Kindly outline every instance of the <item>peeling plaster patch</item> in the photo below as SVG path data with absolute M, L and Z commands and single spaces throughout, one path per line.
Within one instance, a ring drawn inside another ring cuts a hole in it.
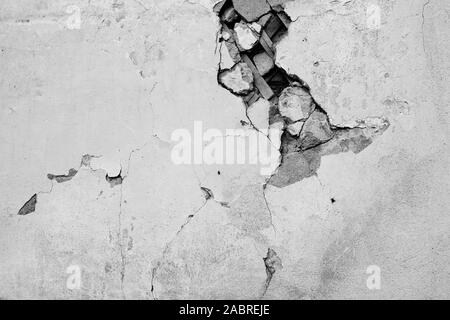
M 203 192 L 205 196 L 205 200 L 211 200 L 216 202 L 222 206 L 222 207 L 226 208 L 230 208 L 230 207 L 229 203 L 225 202 L 219 201 L 216 200 L 213 193 L 211 189 L 203 187 L 201 187 L 201 189 Z
M 78 173 L 75 178 L 68 182 L 60 184 L 51 181 L 55 185 L 51 192 L 41 192 L 36 194 L 39 199 L 35 213 L 16 220 L 11 226 L 13 228 L 7 237 L 11 239 L 21 240 L 21 246 L 10 248 L 5 253 L 11 258 L 2 263 L 2 283 L 17 283 L 14 274 L 20 273 L 22 281 L 16 292 L 8 294 L 11 299 L 32 298 L 45 294 L 45 298 L 78 299 L 122 299 L 119 291 L 120 265 L 118 249 L 119 233 L 117 214 L 119 201 L 119 191 L 107 188 L 102 173 L 83 168 Z M 68 291 L 65 285 L 69 275 L 64 271 L 71 265 L 79 265 L 83 274 L 81 290 Z M 36 280 L 43 291 L 39 294 L 35 294 Z M 104 190 L 104 197 L 98 200 L 98 193 Z M 17 261 L 13 251 L 18 251 Z M 19 260 L 25 266 L 17 266 Z M 8 290 L 2 285 L 2 291 Z M 5 241 L 5 233 L 1 242 Z M 32 273 L 31 279 L 27 274 Z
M 78 171 L 77 170 L 72 168 L 73 169 L 70 169 L 67 175 L 60 175 L 48 174 L 47 176 L 49 180 L 54 180 L 58 183 L 61 183 L 69 181 L 76 175 Z
M 86 154 L 82 156 L 81 162 L 79 168 L 86 167 L 93 171 L 102 170 L 107 172 L 105 179 L 113 187 L 122 184 L 124 178 L 121 175 L 122 171 L 121 166 L 112 161 L 96 156 Z M 62 183 L 67 182 L 73 179 L 80 171 L 72 168 L 69 170 L 67 175 L 60 175 L 48 174 L 47 178 L 53 182 Z M 19 211 L 18 215 L 26 215 L 31 213 L 35 211 L 37 200 L 37 193 L 31 199 L 27 201 Z M 51 190 L 44 193 L 50 193 L 53 189 L 53 184 Z M 114 175 L 112 177 L 110 173 Z
M 34 194 L 23 206 L 20 210 L 19 209 L 18 215 L 22 215 L 22 216 L 30 214 L 34 212 L 35 212 L 36 208 L 37 200 L 37 194 Z
M 123 147 L 123 141 L 133 143 L 134 139 L 122 134 L 120 128 L 126 125 L 137 139 L 147 139 L 150 131 L 139 131 L 139 118 L 147 127 L 151 120 L 158 124 L 160 136 L 184 119 L 222 120 L 228 105 L 238 106 L 236 123 L 243 117 L 236 98 L 210 81 L 216 77 L 212 56 L 214 25 L 199 18 L 200 11 L 185 11 L 208 4 L 209 0 L 189 0 L 181 6 L 171 1 L 146 2 L 147 11 L 136 19 L 129 17 L 121 22 L 135 24 L 140 29 L 123 28 L 118 34 L 114 17 L 95 8 L 95 21 L 80 32 L 103 54 L 118 54 L 128 68 L 133 69 L 133 60 L 148 76 L 161 82 L 153 102 L 156 111 L 151 117 L 135 104 L 122 110 L 97 94 L 113 87 L 112 99 L 125 102 L 139 94 L 110 81 L 117 76 L 124 78 L 118 63 L 106 66 L 113 74 L 96 69 L 89 73 L 78 60 L 61 60 L 69 51 L 79 57 L 90 56 L 94 67 L 99 61 L 78 43 L 77 33 L 55 33 L 48 26 L 20 25 L 22 35 L 18 38 L 14 29 L 6 30 L 4 45 L 12 47 L 21 72 L 4 70 L 4 92 L 8 97 L 8 74 L 13 78 L 25 73 L 30 81 L 18 81 L 32 89 L 35 84 L 46 83 L 58 74 L 56 87 L 45 85 L 36 101 L 25 90 L 4 103 L 11 106 L 11 120 L 30 125 L 30 130 L 6 128 L 0 142 L 5 154 L 3 199 L 4 206 L 10 197 L 16 197 L 5 209 L 2 222 L 1 297 L 16 298 L 149 299 L 152 291 L 159 299 L 180 293 L 186 298 L 227 298 L 260 297 L 262 285 L 271 274 L 270 286 L 264 298 L 270 299 L 312 297 L 333 292 L 333 282 L 342 282 L 330 298 L 417 297 L 448 297 L 448 240 L 447 205 L 442 200 L 448 185 L 443 159 L 446 132 L 434 120 L 445 121 L 445 72 L 446 42 L 441 31 L 446 11 L 431 1 L 422 18 L 427 17 L 420 33 L 422 2 L 382 1 L 383 25 L 355 48 L 364 55 L 372 48 L 387 69 L 369 73 L 383 75 L 389 71 L 388 89 L 366 82 L 367 74 L 356 78 L 358 84 L 368 83 L 367 92 L 377 91 L 379 105 L 354 103 L 362 114 L 347 113 L 357 119 L 379 114 L 392 115 L 387 109 L 411 110 L 409 118 L 416 128 L 406 134 L 398 122 L 383 140 L 358 156 L 350 154 L 320 158 L 322 162 L 318 175 L 281 189 L 266 185 L 267 209 L 263 206 L 261 187 L 239 189 L 241 185 L 259 183 L 258 179 L 230 179 L 230 172 L 220 169 L 224 193 L 231 191 L 239 198 L 229 197 L 230 206 L 216 222 L 201 228 L 204 221 L 194 217 L 195 210 L 207 199 L 208 206 L 203 215 L 210 216 L 222 194 L 222 190 L 213 184 L 182 173 L 194 170 L 171 167 L 169 157 L 159 157 L 161 150 L 151 150 L 145 158 L 140 152 L 131 160 L 131 175 L 125 166 L 122 174 L 126 181 L 121 187 L 109 188 L 104 170 L 92 171 L 88 162 L 72 180 L 60 185 L 45 178 L 46 173 L 61 175 L 78 165 L 70 163 L 56 170 L 54 164 L 65 163 L 70 154 L 47 150 L 51 158 L 32 157 L 40 150 L 46 149 L 44 136 L 58 138 L 48 130 L 59 125 L 65 127 L 63 140 L 73 154 L 76 147 L 100 152 Z M 274 92 L 272 102 L 261 95 L 245 97 L 250 120 L 255 99 L 270 101 L 270 124 L 278 124 L 288 132 L 283 135 L 284 160 L 298 156 L 319 156 L 348 151 L 359 152 L 372 142 L 377 132 L 367 132 L 383 125 L 352 124 L 347 129 L 323 118 L 334 114 L 326 103 L 318 103 L 326 112 L 302 132 L 304 121 L 292 122 L 280 115 L 276 101 L 279 91 L 274 89 L 280 78 L 264 79 L 275 74 L 272 69 L 264 73 L 257 61 L 262 39 L 249 54 L 258 72 Z M 311 61 L 301 53 L 302 33 L 307 33 L 313 55 L 320 52 L 321 37 L 340 29 L 346 18 L 362 21 L 350 12 L 334 10 L 328 13 L 316 12 L 314 17 L 301 17 L 305 27 L 329 13 L 335 17 L 329 30 L 290 30 L 289 41 L 293 46 L 286 52 L 298 65 L 307 64 L 319 75 L 336 64 L 313 56 Z M 91 128 L 77 127 L 86 117 L 71 117 L 67 124 L 59 118 L 60 113 L 44 108 L 28 108 L 28 102 L 43 101 L 47 105 L 56 105 L 58 110 L 88 111 L 71 104 L 89 105 L 90 117 L 104 108 L 115 117 L 91 123 L 105 124 L 121 120 L 119 125 L 98 127 L 99 135 L 92 135 Z M 349 233 L 335 229 L 337 216 L 342 212 L 344 224 L 369 218 L 366 226 L 362 225 L 360 246 L 346 251 L 347 243 L 329 247 L 335 240 Z M 373 263 L 380 264 L 394 282 L 379 293 L 368 291 L 363 280 L 365 267 Z M 36 193 L 40 200 L 35 212 L 24 218 L 11 216 L 32 192 L 25 190 L 41 181 L 55 187 L 51 194 Z M 64 287 L 66 275 L 61 266 L 74 259 L 83 260 L 83 290 L 69 293 Z M 76 92 L 67 106 L 59 95 L 62 74 L 87 84 L 86 90 L 76 81 L 68 82 Z M 166 245 L 182 229 L 182 238 L 173 243 L 150 291 L 151 272 Z M 262 257 L 269 257 L 268 248 L 275 249 L 283 264 L 283 270 L 273 273 Z M 295 1 L 316 8 L 323 4 L 353 8 L 362 1 Z M 256 244 L 254 234 L 266 234 L 272 213 L 277 231 L 275 240 Z M 68 46 L 63 50 L 42 50 L 29 29 L 37 31 L 44 47 L 49 38 L 55 47 Z M 231 34 L 223 30 L 222 52 L 235 44 Z M 257 20 L 265 33 L 272 19 L 273 11 Z M 20 143 L 28 132 L 32 134 L 42 130 L 43 134 L 31 139 L 32 148 Z M 9 152 L 9 139 L 18 157 L 30 159 L 17 165 Z M 332 138 L 313 139 L 322 124 Z M 430 79 L 424 63 L 439 71 L 438 79 Z M 292 172 L 302 172 L 304 166 L 314 167 L 315 161 L 310 164 L 292 164 Z M 45 59 L 64 72 L 39 67 Z M 238 51 L 223 69 L 230 68 L 241 59 Z M 244 234 L 251 239 L 238 250 L 233 250 Z M 397 15 L 389 15 L 384 6 L 396 3 Z M 105 140 L 113 126 L 121 139 Z M 33 61 L 25 61 L 19 51 L 32 51 Z M 312 86 L 307 72 L 291 69 Z M 431 152 L 436 152 L 436 170 L 429 158 L 420 160 Z M 422 36 L 426 41 L 427 60 L 416 53 L 422 54 Z M 354 258 L 349 267 L 341 256 L 345 252 Z M 147 36 L 144 51 L 133 46 Z M 52 126 L 41 126 L 53 112 Z M 329 50 L 329 42 L 324 44 L 325 51 L 338 55 L 340 50 Z M 324 77 L 324 86 L 341 85 Z M 136 120 L 124 121 L 124 113 L 137 116 Z M 222 221 L 229 224 L 224 233 L 219 231 Z M 130 34 L 133 43 L 124 43 L 125 33 Z M 202 105 L 210 109 L 210 116 L 198 108 Z M 140 98 L 148 106 L 148 92 Z M 192 57 L 203 63 L 185 63 Z M 380 45 L 375 46 L 372 36 L 376 34 Z M 117 41 L 117 47 L 101 43 Z M 395 48 L 397 42 L 406 49 L 400 51 Z M 5 9 L 15 1 L 5 0 Z M 15 22 L 17 14 L 6 13 Z M 18 10 L 27 9 L 19 4 L 13 6 Z M 173 101 L 182 100 L 179 110 Z M 273 6 L 281 0 L 267 0 Z M 99 77 L 107 81 L 98 87 Z M 356 75 L 351 68 L 346 77 Z M 125 56 L 134 50 L 135 58 Z M 35 67 L 49 75 L 34 72 Z M 443 179 L 432 179 L 437 172 Z M 165 272 L 175 265 L 174 273 Z M 124 7 L 131 12 L 131 2 Z M 265 48 L 263 55 L 272 57 Z M 191 22 L 199 28 L 188 28 Z M 31 175 L 24 164 L 33 169 Z M 255 282 L 248 280 L 259 274 Z M 312 168 L 305 175 L 315 174 Z M 124 88 L 126 96 L 118 94 Z
M 287 128 L 288 131 L 291 136 L 298 136 L 302 130 L 304 123 L 304 121 L 298 121 L 294 123 L 288 125 Z
M 272 221 L 270 211 L 268 210 L 264 195 L 263 186 L 257 184 L 247 186 L 243 189 L 240 197 L 230 205 L 231 210 L 228 211 L 228 216 L 231 222 L 231 224 L 237 227 L 244 232 L 257 236 L 256 233 L 272 227 Z
M 225 45 L 221 44 L 220 49 L 220 53 L 221 59 L 220 64 L 220 68 L 224 70 L 227 69 L 231 69 L 235 64 L 234 60 L 233 59 L 230 54 L 230 49 L 228 48 L 232 45 Z
M 72 180 L 73 176 L 74 178 L 79 171 L 73 168 L 69 170 L 67 175 L 61 175 L 47 174 L 47 178 L 52 181 L 56 181 L 58 183 L 63 183 Z M 35 194 L 25 203 L 19 211 L 17 215 L 27 215 L 31 213 L 35 212 L 37 201 L 37 194 Z M 96 156 L 89 155 L 83 155 L 81 160 L 80 167 L 89 167 L 92 159 Z M 52 189 L 47 193 L 51 192 L 53 188 L 52 184 Z

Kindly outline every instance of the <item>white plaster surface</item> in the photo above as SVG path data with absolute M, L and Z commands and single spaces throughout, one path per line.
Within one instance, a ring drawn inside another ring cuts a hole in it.
M 386 117 L 392 126 L 360 154 L 346 153 L 324 156 L 316 175 L 281 189 L 267 185 L 257 166 L 176 165 L 171 161 L 172 131 L 183 128 L 193 131 L 194 121 L 202 121 L 204 130 L 211 128 L 221 130 L 242 128 L 241 121 L 248 121 L 243 102 L 216 83 L 219 54 L 215 41 L 220 23 L 212 10 L 215 0 L 123 0 L 59 1 L 1 0 L 0 11 L 0 298 L 65 299 L 422 299 L 450 298 L 449 130 L 449 2 L 444 0 L 315 1 L 297 0 L 286 3 L 286 11 L 294 21 L 277 48 L 277 64 L 306 81 L 316 102 L 327 112 L 333 125 L 357 125 L 360 120 L 372 117 Z M 265 291 L 266 271 L 264 263 L 268 248 L 275 250 L 282 263 Z M 381 268 L 381 286 L 377 291 L 368 289 L 366 269 L 373 264 Z M 68 267 L 77 265 L 81 271 L 81 287 L 75 290 L 67 287 Z M 73 4 L 81 9 L 81 28 L 69 28 L 66 9 Z M 16 214 L 33 193 L 38 195 L 36 211 L 24 217 Z M 47 179 L 47 174 L 66 174 L 70 167 L 80 171 L 69 181 L 61 183 Z M 381 24 L 377 27 L 367 21 L 367 6 L 379 5 Z M 105 179 L 107 172 L 122 174 L 123 183 L 113 187 Z M 80 165 L 82 155 L 98 156 L 91 167 Z M 202 188 L 210 189 L 215 197 L 207 199 Z M 258 123 L 265 124 L 265 118 L 258 116 Z

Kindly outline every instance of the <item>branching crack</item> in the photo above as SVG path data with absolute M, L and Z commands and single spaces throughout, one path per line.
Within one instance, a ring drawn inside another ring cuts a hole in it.
M 67 175 L 58 175 L 48 174 L 47 177 L 51 182 L 50 191 L 41 191 L 33 195 L 18 211 L 18 215 L 27 215 L 35 212 L 38 199 L 38 195 L 43 194 L 51 194 L 53 190 L 54 186 L 54 180 L 58 183 L 63 183 L 71 180 L 77 174 L 79 170 L 74 169 L 70 169 Z M 90 160 L 95 157 L 91 155 L 84 155 L 81 160 L 80 164 L 79 169 L 84 166 L 89 167 Z

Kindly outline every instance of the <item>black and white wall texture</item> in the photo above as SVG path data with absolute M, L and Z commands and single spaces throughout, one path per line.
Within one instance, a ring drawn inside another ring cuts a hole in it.
M 0 299 L 446 299 L 450 298 L 449 106 L 450 102 L 450 1 L 441 0 L 1 0 L 0 11 Z

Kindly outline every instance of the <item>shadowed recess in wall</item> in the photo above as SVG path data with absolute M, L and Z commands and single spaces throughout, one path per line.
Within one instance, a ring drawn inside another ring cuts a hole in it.
M 268 289 L 274 275 L 276 271 L 281 269 L 283 268 L 281 259 L 279 258 L 277 254 L 273 249 L 269 248 L 267 254 L 267 256 L 263 259 L 266 269 L 267 278 L 264 287 L 263 297 L 265 295 Z
M 249 122 L 253 125 L 252 118 L 248 116 L 248 109 L 261 105 L 257 101 L 266 100 L 270 103 L 268 118 L 270 127 L 282 128 L 281 145 L 280 151 L 282 156 L 280 165 L 276 171 L 268 180 L 268 184 L 278 187 L 284 187 L 314 175 L 320 166 L 321 156 L 350 151 L 357 153 L 369 146 L 375 137 L 382 134 L 389 126 L 389 122 L 383 118 L 372 118 L 359 121 L 356 127 L 340 127 L 332 125 L 324 108 L 318 105 L 311 95 L 309 86 L 296 75 L 289 74 L 282 68 L 276 65 L 276 45 L 287 35 L 291 20 L 284 10 L 283 5 L 290 0 L 224 0 L 214 6 L 215 13 L 219 16 L 221 27 L 218 39 L 220 59 L 217 78 L 220 85 L 235 95 L 241 97 L 245 105 Z

